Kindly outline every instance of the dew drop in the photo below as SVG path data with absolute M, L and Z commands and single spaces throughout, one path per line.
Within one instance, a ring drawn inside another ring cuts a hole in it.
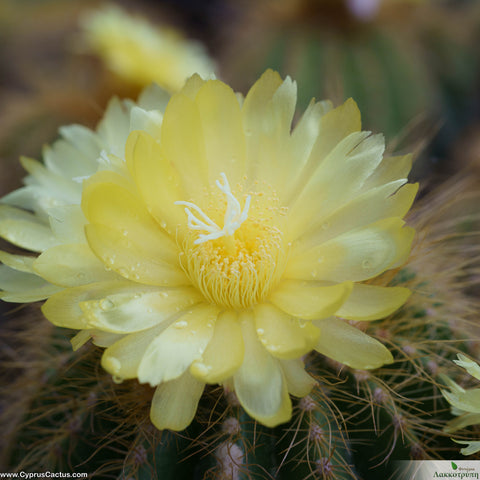
M 330 222 L 324 222 L 321 226 L 323 230 L 326 230 L 330 228 Z
M 160 224 L 161 227 L 166 230 L 167 226 L 166 222 L 165 221 L 161 221 Z
M 76 278 L 81 281 L 85 280 L 86 276 L 84 272 L 80 272 L 76 274 Z
M 211 371 L 212 367 L 210 366 L 208 366 L 202 363 L 195 363 L 194 366 L 195 369 L 198 374 L 204 376 L 208 374 Z
M 123 378 L 116 375 L 115 374 L 112 378 L 114 383 L 119 384 L 123 383 L 124 379 Z
M 122 231 L 122 235 L 126 237 L 126 235 L 127 237 L 129 233 L 127 229 L 123 229 Z
M 362 266 L 364 269 L 368 269 L 372 268 L 372 262 L 368 259 L 366 259 L 362 261 Z
M 100 308 L 105 311 L 111 310 L 115 305 L 110 299 L 106 298 L 106 299 L 101 300 L 100 304 Z
M 166 298 L 170 295 L 168 294 L 170 293 L 164 291 L 160 292 L 160 295 L 165 298 Z
M 183 320 L 181 320 L 174 323 L 174 327 L 178 329 L 183 329 L 187 327 L 188 326 L 188 322 Z
M 324 257 L 322 256 L 318 258 L 317 261 L 319 263 L 323 263 L 324 261 Z
M 265 332 L 263 328 L 258 328 L 257 330 L 257 334 L 260 336 L 264 335 Z
M 314 269 L 312 272 L 311 270 L 311 276 L 312 278 L 316 278 L 317 277 L 317 273 Z

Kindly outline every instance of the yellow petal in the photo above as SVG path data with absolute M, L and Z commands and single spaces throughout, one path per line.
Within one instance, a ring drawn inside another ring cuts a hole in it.
M 148 347 L 152 343 L 156 336 L 160 334 L 169 326 L 171 322 L 164 322 L 156 325 L 152 328 L 124 336 L 109 346 L 103 353 L 101 362 L 103 367 L 106 371 L 120 379 L 129 379 L 138 377 L 138 369 Z
M 236 370 L 240 367 L 243 361 L 244 351 L 244 344 L 241 329 L 235 312 L 227 311 L 220 314 L 216 322 L 213 336 L 206 349 L 201 359 L 194 361 L 190 368 L 190 373 L 205 383 L 220 383 L 227 378 L 231 377 Z
M 105 265 L 97 258 L 86 244 L 69 244 L 65 245 L 59 245 L 51 248 L 42 253 L 34 263 L 34 268 L 37 273 L 48 281 L 54 284 L 66 287 L 72 287 L 100 281 L 111 281 L 116 279 L 117 275 L 112 272 L 105 269 Z
M 155 139 L 143 132 L 135 131 L 129 135 L 126 147 L 126 159 L 128 167 L 149 212 L 170 235 L 175 235 L 178 225 L 185 223 L 185 215 L 182 208 L 174 205 L 174 202 L 186 196 L 181 187 L 181 181 L 178 173 L 167 160 Z
M 85 217 L 81 209 L 80 205 L 67 205 L 65 206 L 53 207 L 48 210 L 50 225 L 53 233 L 60 243 L 85 243 L 86 241 L 84 230 L 85 225 L 87 222 Z
M 391 217 L 397 217 L 402 218 L 407 212 L 411 206 L 418 190 L 418 184 L 411 184 L 403 185 L 406 180 L 402 179 L 373 189 L 361 195 L 337 210 L 333 214 L 318 221 L 313 221 L 306 232 L 293 233 L 292 237 L 300 235 L 294 244 L 295 251 L 304 251 L 356 228 L 368 225 L 379 220 Z
M 28 273 L 35 273 L 33 269 L 33 264 L 36 258 L 37 257 L 31 256 L 18 255 L 7 253 L 9 252 L 0 251 L 0 262 L 15 270 Z
M 453 360 L 454 363 L 464 368 L 467 372 L 478 380 L 480 380 L 480 366 L 479 364 L 460 353 L 457 353 L 458 360 Z
M 409 289 L 401 287 L 384 287 L 360 284 L 354 284 L 352 292 L 346 301 L 337 312 L 336 315 L 346 319 L 360 321 L 374 320 L 383 318 L 391 314 L 403 305 L 411 294 Z
M 162 384 L 158 386 L 152 400 L 150 416 L 152 422 L 159 430 L 168 429 L 178 431 L 185 429 L 191 422 L 195 415 L 199 401 L 203 392 L 204 384 L 193 377 L 186 371 L 181 377 Z
M 309 320 L 325 318 L 334 314 L 347 299 L 352 289 L 353 284 L 350 282 L 345 282 L 341 284 L 326 286 L 317 283 L 311 282 L 292 280 L 283 280 L 270 296 L 269 300 L 279 308 L 290 315 L 300 318 Z
M 327 156 L 337 144 L 354 132 L 359 132 L 361 129 L 361 116 L 357 105 L 354 100 L 350 98 L 345 103 L 322 116 L 320 122 L 318 138 L 311 155 L 313 161 L 317 163 Z
M 319 165 L 305 184 L 301 186 L 298 196 L 289 207 L 289 229 L 294 232 L 301 232 L 310 226 L 312 221 L 317 221 L 325 218 L 341 206 L 346 204 L 357 194 L 365 180 L 381 161 L 385 146 L 383 136 L 379 135 L 369 136 L 369 132 L 354 133 L 343 139 Z
M 254 314 L 257 334 L 262 344 L 273 356 L 284 359 L 289 359 L 296 358 L 307 353 L 312 350 L 316 343 L 320 334 L 318 328 L 308 322 L 304 322 L 285 313 L 272 305 L 266 304 L 259 304 L 254 309 Z
M 466 390 L 462 392 L 456 391 L 450 392 L 442 391 L 443 395 L 452 406 L 462 411 L 472 413 L 480 413 L 480 388 L 475 388 L 477 389 Z
M 245 170 L 245 137 L 243 132 L 240 106 L 233 90 L 223 83 L 217 80 L 212 80 L 205 83 L 198 91 L 195 100 L 199 110 L 209 168 L 209 182 L 213 185 L 220 177 L 220 173 L 225 173 L 231 184 L 235 185 L 242 180 Z
M 79 305 L 80 302 L 89 300 L 105 298 L 107 295 L 126 291 L 141 292 L 150 288 L 133 283 L 124 281 L 117 281 L 113 282 L 103 282 L 91 284 L 65 289 L 53 295 L 46 301 L 42 307 L 42 311 L 46 318 L 52 323 L 57 326 L 78 329 L 88 329 L 88 323 Z
M 376 276 L 388 269 L 395 267 L 397 263 L 404 260 L 409 251 L 415 231 L 409 227 L 403 227 L 404 223 L 400 218 L 386 218 L 362 228 L 353 230 L 304 252 L 300 252 L 290 258 L 285 273 L 285 278 L 311 279 L 337 282 L 350 281 L 362 281 Z
M 123 236 L 118 230 L 96 224 L 89 224 L 85 229 L 88 241 L 91 248 L 104 264 L 125 278 L 149 285 L 172 286 L 186 285 L 190 283 L 178 265 L 173 265 L 160 260 L 164 254 L 159 245 L 157 246 L 147 240 L 145 243 L 137 244 Z
M 339 319 L 335 318 L 326 319 L 314 322 L 321 330 L 321 335 L 315 349 L 320 353 L 332 359 L 356 369 L 373 369 L 393 362 L 393 358 L 390 352 L 383 344 L 362 332 L 358 329 Z
M 200 208 L 205 208 L 202 202 L 203 196 L 203 188 L 208 185 L 208 163 L 205 150 L 205 144 L 199 111 L 194 101 L 182 94 L 175 94 L 171 99 L 165 111 L 161 132 L 161 144 L 166 160 L 172 163 L 174 167 L 179 173 L 183 183 L 184 190 Z M 190 198 L 181 198 L 176 200 L 190 201 Z
M 181 287 L 177 289 L 163 289 L 158 291 L 115 293 L 109 295 L 99 300 L 93 300 L 81 302 L 80 307 L 84 313 L 90 328 L 96 328 L 115 333 L 130 333 L 147 329 L 166 320 L 173 315 L 202 300 L 201 296 L 196 289 L 189 287 Z
M 138 371 L 139 381 L 143 383 L 148 382 L 153 386 L 177 378 L 196 360 L 201 358 L 213 335 L 215 323 L 218 313 L 218 308 L 212 305 L 200 304 L 181 316 L 162 333 L 153 340 L 146 350 Z
M 0 290 L 1 288 L 0 297 L 4 301 L 16 303 L 27 303 L 42 300 L 59 291 L 59 287 L 49 283 L 37 275 L 27 272 L 13 269 L 5 265 L 0 265 Z
M 246 136 L 247 154 L 247 174 L 249 178 L 268 179 L 269 183 L 279 191 L 283 190 L 285 183 L 292 181 L 285 169 L 291 164 L 290 141 L 290 130 L 296 102 L 296 84 L 288 76 L 283 83 L 278 73 L 267 70 L 248 92 L 242 107 L 243 128 Z
M 245 346 L 245 352 L 243 364 L 234 375 L 234 388 L 241 405 L 249 415 L 268 427 L 274 427 L 291 419 L 291 402 L 281 368 L 278 361 L 267 352 L 258 339 L 253 319 L 245 312 L 241 319 L 241 324 Z
M 128 248 L 128 243 L 131 242 L 143 248 L 149 255 L 157 258 L 161 261 L 176 264 L 178 260 L 178 248 L 173 240 L 150 215 L 140 200 L 128 190 L 114 183 L 108 183 L 92 182 L 85 188 L 82 203 L 86 217 L 93 224 L 102 225 L 117 231 L 118 236 L 124 238 L 123 244 Z
M 374 188 L 389 183 L 398 179 L 407 178 L 412 166 L 412 156 L 410 153 L 409 155 L 388 157 L 384 157 L 382 161 L 365 183 L 365 188 L 367 189 Z
M 201 76 L 196 73 L 187 79 L 184 85 L 178 93 L 185 95 L 191 99 L 191 100 L 195 100 L 195 98 L 199 90 L 206 82 Z
M 0 236 L 16 246 L 35 252 L 41 252 L 57 244 L 58 242 L 53 235 L 48 225 L 44 224 L 36 217 L 32 214 L 16 208 L 5 205 L 0 205 Z
M 286 383 L 287 383 L 289 393 L 297 397 L 301 398 L 309 394 L 313 387 L 318 382 L 306 372 L 303 360 L 299 358 L 295 359 L 287 360 L 280 360 L 280 365 L 283 371 Z
M 451 433 L 469 426 L 474 425 L 480 424 L 480 413 L 467 413 L 460 416 L 449 421 L 444 429 L 445 433 Z

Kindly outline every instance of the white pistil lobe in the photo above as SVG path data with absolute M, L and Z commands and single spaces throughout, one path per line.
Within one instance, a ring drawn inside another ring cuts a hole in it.
M 231 236 L 245 221 L 248 217 L 248 212 L 250 207 L 251 195 L 247 196 L 243 210 L 241 208 L 240 204 L 232 193 L 227 179 L 225 173 L 220 174 L 224 182 L 223 186 L 218 179 L 216 185 L 226 197 L 227 201 L 227 207 L 224 218 L 224 225 L 222 229 L 206 215 L 198 206 L 191 202 L 181 201 L 176 201 L 174 205 L 184 205 L 188 220 L 188 226 L 193 230 L 202 230 L 208 232 L 207 234 L 199 234 L 199 238 L 195 240 L 194 244 L 199 244 L 225 236 Z M 192 213 L 192 209 L 198 214 L 199 218 Z

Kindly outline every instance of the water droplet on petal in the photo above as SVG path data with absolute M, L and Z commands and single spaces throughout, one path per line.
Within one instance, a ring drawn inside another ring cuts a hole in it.
M 164 291 L 160 292 L 160 295 L 165 298 L 166 298 L 170 295 L 168 294 L 170 293 Z
M 258 328 L 257 330 L 257 334 L 260 336 L 264 335 L 265 332 L 263 328 Z
M 174 327 L 178 329 L 183 329 L 187 327 L 188 326 L 188 322 L 183 320 L 181 320 L 174 323 Z
M 124 379 L 121 377 L 114 375 L 112 378 L 114 382 L 114 383 L 119 384 L 123 383 Z
M 368 259 L 366 259 L 362 261 L 362 266 L 364 269 L 368 269 L 372 268 L 372 262 Z
M 111 310 L 116 305 L 110 299 L 106 298 L 100 301 L 100 308 L 105 311 Z

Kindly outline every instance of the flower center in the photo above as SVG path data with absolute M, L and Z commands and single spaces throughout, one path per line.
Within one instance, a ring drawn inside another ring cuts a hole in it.
M 176 205 L 186 205 L 185 209 L 188 219 L 188 226 L 193 230 L 200 230 L 207 231 L 209 234 L 199 234 L 199 238 L 193 243 L 198 244 L 225 236 L 232 236 L 247 218 L 251 200 L 251 195 L 247 195 L 243 211 L 241 209 L 240 204 L 232 193 L 227 179 L 225 173 L 220 174 L 224 181 L 223 186 L 217 179 L 216 184 L 223 194 L 225 194 L 227 201 L 227 207 L 224 219 L 224 225 L 222 229 L 214 222 L 196 205 L 190 202 L 180 201 L 175 202 Z M 199 214 L 203 221 L 195 216 L 190 209 L 194 210 Z
M 248 308 L 261 301 L 278 281 L 284 268 L 286 257 L 278 218 L 283 212 L 277 206 L 278 200 L 273 191 L 269 195 L 261 192 L 246 196 L 243 208 L 233 194 L 225 174 L 221 173 L 223 184 L 216 180 L 216 185 L 226 200 L 223 229 L 195 204 L 191 202 L 179 201 L 174 204 L 185 206 L 188 227 L 180 256 L 180 264 L 194 285 L 201 291 L 208 301 L 226 308 L 241 309 Z

